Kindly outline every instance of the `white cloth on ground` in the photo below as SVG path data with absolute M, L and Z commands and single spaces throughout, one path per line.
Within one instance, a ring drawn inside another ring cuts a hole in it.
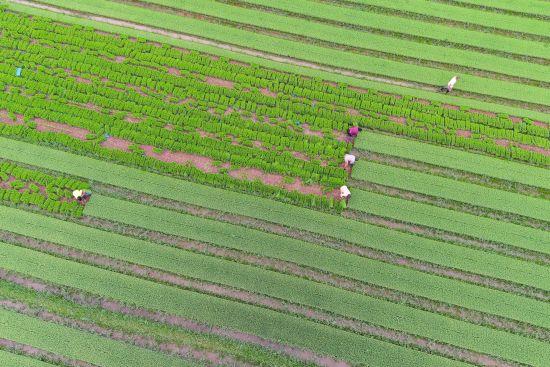
M 78 198 L 83 196 L 84 195 L 84 191 L 82 190 L 74 190 L 72 194 L 75 199 L 79 199 Z

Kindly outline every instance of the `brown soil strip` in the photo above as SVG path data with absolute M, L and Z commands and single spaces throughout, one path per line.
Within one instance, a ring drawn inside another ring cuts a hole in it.
M 235 88 L 234 87 L 234 83 L 231 81 L 230 81 L 209 76 L 205 78 L 205 80 L 207 84 L 213 85 L 215 86 L 219 86 L 231 89 Z
M 260 91 L 263 95 L 276 98 L 278 94 L 274 92 L 271 92 L 269 89 L 265 88 L 261 88 Z
M 489 361 L 495 365 L 515 366 L 500 359 L 484 354 L 445 344 L 429 339 L 367 323 L 356 319 L 341 316 L 309 306 L 302 305 L 284 300 L 223 285 L 181 276 L 145 266 L 66 247 L 48 242 L 35 240 L 27 238 L 23 246 L 29 248 L 98 267 L 168 285 L 231 300 L 301 317 L 320 323 L 359 334 L 376 338 L 437 354 L 450 358 L 463 360 L 472 363 L 479 364 Z
M 48 121 L 41 118 L 35 118 L 33 122 L 36 122 L 38 131 L 42 131 L 62 133 L 73 137 L 82 140 L 86 140 L 86 136 L 92 132 L 85 129 L 72 126 L 65 124 Z
M 162 244 L 166 244 L 212 256 L 216 256 L 247 264 L 253 265 L 323 283 L 374 297 L 382 298 L 394 302 L 402 303 L 406 302 L 410 306 L 485 325 L 497 328 L 505 327 L 507 330 L 532 336 L 533 327 L 529 326 L 525 327 L 518 322 L 448 304 L 366 283 L 334 274 L 281 260 L 263 257 L 237 250 L 225 248 L 197 241 L 183 240 L 179 237 L 120 225 L 104 220 L 89 217 L 82 219 L 82 223 L 100 228 L 108 228 L 112 231 Z M 343 242 L 326 236 L 293 229 L 276 224 L 244 216 L 230 214 L 218 211 L 154 197 L 140 193 L 127 191 L 119 188 L 102 186 L 94 188 L 104 193 L 117 196 L 144 204 L 190 214 L 200 217 L 243 226 L 263 231 L 323 245 L 334 248 L 339 249 Z M 461 310 L 457 314 L 452 310 Z
M 549 61 L 547 59 L 508 52 L 454 42 L 424 36 L 420 36 L 407 33 L 403 33 L 357 24 L 339 21 L 321 17 L 317 17 L 258 4 L 250 3 L 239 0 L 216 0 L 219 2 L 228 4 L 239 7 L 257 10 L 310 21 L 333 26 L 386 36 L 403 39 L 420 43 L 452 48 L 459 49 L 468 50 L 486 54 L 491 54 L 511 59 L 547 65 Z
M 145 152 L 146 155 L 153 158 L 166 162 L 178 163 L 184 165 L 189 163 L 190 164 L 204 172 L 209 173 L 216 173 L 219 171 L 218 167 L 213 165 L 214 160 L 210 158 L 186 153 L 182 152 L 172 152 L 165 150 L 161 153 L 155 153 L 153 150 L 154 147 L 147 145 L 142 145 L 141 147 Z
M 458 129 L 456 131 L 456 135 L 461 137 L 470 138 L 472 136 L 472 132 L 468 130 L 464 130 Z
M 84 306 L 99 307 L 109 311 L 142 318 L 199 333 L 214 335 L 234 340 L 239 342 L 252 344 L 281 353 L 305 362 L 314 363 L 320 366 L 333 367 L 346 367 L 351 365 L 346 362 L 317 354 L 309 350 L 279 343 L 250 334 L 234 330 L 225 329 L 200 323 L 183 317 L 145 309 L 124 304 L 118 301 L 97 296 L 77 289 L 49 284 L 43 281 L 5 271 L 0 268 L 0 279 L 6 280 L 32 290 L 60 296 L 67 300 Z
M 132 142 L 122 139 L 114 137 L 111 136 L 101 143 L 101 146 L 107 148 L 115 149 L 124 151 L 129 152 L 129 146 L 132 145 Z
M 303 194 L 311 194 L 320 196 L 324 194 L 321 185 L 305 185 L 299 178 L 295 178 L 295 181 L 291 184 L 284 184 L 284 176 L 279 174 L 267 173 L 259 169 L 253 168 L 240 168 L 227 173 L 232 177 L 243 180 L 258 180 L 267 185 L 282 187 L 289 191 L 297 191 Z
M 116 330 L 109 329 L 89 322 L 60 316 L 56 314 L 40 309 L 33 309 L 23 302 L 8 300 L 0 300 L 0 307 L 6 309 L 17 312 L 24 315 L 38 318 L 42 320 L 93 333 L 110 339 L 127 343 L 143 348 L 161 352 L 187 360 L 191 359 L 216 366 L 233 366 L 245 367 L 252 366 L 246 363 L 240 362 L 229 356 L 222 356 L 213 352 L 196 349 L 186 345 L 178 345 L 171 343 L 159 343 L 153 338 L 142 335 L 129 334 Z
M 16 119 L 15 121 L 10 118 L 7 110 L 0 110 L 0 123 L 4 123 L 10 125 L 19 125 L 24 124 L 23 117 L 24 116 L 20 114 L 16 114 Z
M 223 49 L 269 60 L 338 74 L 354 78 L 374 81 L 434 92 L 438 92 L 441 87 L 424 83 L 414 82 L 372 73 L 361 72 L 356 70 L 337 67 L 330 65 L 312 62 L 291 57 L 271 53 L 227 43 L 217 41 L 203 37 L 195 36 L 166 29 L 159 28 L 115 18 L 100 16 L 93 14 L 40 3 L 30 0 L 12 0 L 13 2 L 62 14 L 88 19 L 94 21 L 130 28 L 151 33 L 160 34 L 169 37 L 212 46 Z M 525 102 L 507 98 L 488 95 L 478 93 L 455 90 L 454 95 L 466 98 L 471 98 L 489 102 L 498 103 L 545 112 L 550 112 L 550 109 L 544 105 L 529 102 Z
M 16 354 L 23 355 L 35 359 L 44 361 L 52 364 L 65 366 L 66 367 L 100 367 L 97 365 L 80 360 L 71 359 L 67 357 L 41 349 L 35 347 L 30 345 L 20 343 L 4 338 L 0 338 L 0 349 Z

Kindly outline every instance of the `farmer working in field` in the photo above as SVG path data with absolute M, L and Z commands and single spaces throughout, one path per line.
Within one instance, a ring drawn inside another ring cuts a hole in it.
M 342 199 L 345 199 L 346 203 L 347 205 L 351 196 L 351 192 L 350 191 L 347 187 L 348 186 L 342 186 L 340 189 L 340 195 Z
M 446 92 L 444 93 L 450 93 L 454 87 L 454 86 L 459 78 L 458 76 L 453 76 L 453 77 L 448 83 L 446 87 L 442 87 L 441 90 L 444 91 Z
M 354 164 L 356 160 L 356 158 L 354 155 L 350 154 L 345 154 L 344 159 L 344 168 L 346 169 L 351 168 Z
M 363 130 L 362 129 L 362 128 L 355 126 L 348 128 L 348 135 L 351 137 L 357 137 L 358 133 Z
M 82 190 L 74 190 L 72 194 L 75 199 L 80 202 L 80 201 L 84 200 L 90 196 L 91 194 L 92 193 Z

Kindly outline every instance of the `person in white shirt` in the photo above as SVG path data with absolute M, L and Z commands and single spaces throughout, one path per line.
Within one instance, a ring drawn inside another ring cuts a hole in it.
M 459 78 L 458 76 L 453 76 L 453 78 L 448 82 L 447 86 L 442 88 L 443 91 L 444 89 L 446 94 L 447 93 L 451 92 Z
M 340 189 L 340 195 L 342 199 L 345 199 L 346 203 L 347 205 L 351 196 L 351 193 L 347 186 L 342 186 Z
M 356 158 L 354 155 L 350 154 L 345 154 L 344 159 L 344 168 L 347 169 L 348 167 L 352 167 L 354 165 Z

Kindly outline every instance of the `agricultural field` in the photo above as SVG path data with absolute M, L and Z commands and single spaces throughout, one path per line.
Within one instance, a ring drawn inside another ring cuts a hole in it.
M 550 359 L 550 39 L 550 4 L 541 0 L 307 0 L 0 0 L 0 367 L 278 366 L 289 367 L 547 366 Z M 450 94 L 441 89 L 455 75 L 460 77 Z M 343 162 L 346 153 L 356 157 L 354 165 Z

